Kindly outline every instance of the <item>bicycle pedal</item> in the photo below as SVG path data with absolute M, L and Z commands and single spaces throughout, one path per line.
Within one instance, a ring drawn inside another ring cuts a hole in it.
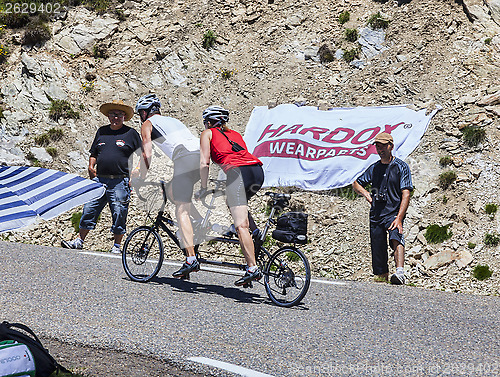
M 253 286 L 252 282 L 247 283 L 243 284 L 243 286 L 241 287 L 246 288 L 253 288 Z

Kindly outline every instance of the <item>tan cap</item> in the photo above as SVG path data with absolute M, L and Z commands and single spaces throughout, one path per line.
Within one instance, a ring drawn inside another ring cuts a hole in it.
M 108 113 L 112 110 L 119 110 L 125 112 L 125 121 L 126 121 L 130 120 L 134 116 L 134 112 L 133 108 L 127 105 L 121 100 L 115 100 L 110 103 L 103 104 L 100 108 L 100 112 L 106 116 L 108 116 Z
M 379 143 L 385 144 L 389 143 L 394 144 L 393 138 L 389 133 L 383 132 L 381 133 L 379 133 L 375 138 L 374 143 L 380 142 Z

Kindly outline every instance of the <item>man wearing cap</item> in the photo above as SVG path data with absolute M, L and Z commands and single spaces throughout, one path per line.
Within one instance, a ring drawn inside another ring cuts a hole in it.
M 403 223 L 409 203 L 410 193 L 413 189 L 410 170 L 407 164 L 400 159 L 392 155 L 394 144 L 393 137 L 389 134 L 384 132 L 377 135 L 374 142 L 380 160 L 371 165 L 352 185 L 353 189 L 359 194 L 365 197 L 371 205 L 370 214 L 370 237 L 373 273 L 383 280 L 387 281 L 389 276 L 387 245 L 387 235 L 389 235 L 389 243 L 394 252 L 396 268 L 396 273 L 391 276 L 390 280 L 392 284 L 405 285 L 404 266 L 404 248 Z M 364 186 L 371 184 L 371 192 L 367 191 Z
M 130 196 L 129 173 L 129 160 L 134 152 L 140 152 L 142 141 L 137 131 L 122 123 L 131 119 L 135 113 L 132 107 L 125 105 L 121 100 L 101 105 L 100 109 L 101 113 L 108 117 L 109 124 L 98 129 L 90 149 L 90 154 L 88 171 L 91 179 L 102 184 L 106 187 L 105 195 L 84 205 L 83 211 L 80 222 L 79 236 L 73 241 L 62 241 L 61 245 L 66 248 L 77 249 L 82 249 L 85 238 L 91 229 L 95 229 L 96 221 L 107 202 L 109 206 L 113 222 L 111 231 L 114 235 L 114 244 L 110 251 L 114 253 L 121 253 L 120 245 L 126 229 L 126 221 Z

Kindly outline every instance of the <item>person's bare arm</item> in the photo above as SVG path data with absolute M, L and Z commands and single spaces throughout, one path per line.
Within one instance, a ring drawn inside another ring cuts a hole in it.
M 369 192 L 362 186 L 356 181 L 355 180 L 352 184 L 352 186 L 355 192 L 362 196 L 371 204 L 373 199 L 372 198 L 370 192 Z
M 97 174 L 96 171 L 95 166 L 97 161 L 96 157 L 90 156 L 89 160 L 89 164 L 88 169 L 90 179 L 91 179 L 95 178 Z
M 406 189 L 405 189 L 403 190 L 402 191 L 402 197 L 400 207 L 397 215 L 395 219 L 391 224 L 388 229 L 392 230 L 397 228 L 400 234 L 404 233 L 403 232 L 403 221 L 405 217 L 409 205 L 410 197 L 410 190 Z
M 210 158 L 210 143 L 212 136 L 212 130 L 208 129 L 203 131 L 200 137 L 200 170 L 201 186 L 204 190 L 207 188 L 209 172 Z
M 152 141 L 151 137 L 153 124 L 147 119 L 141 126 L 142 150 L 142 155 L 140 171 L 140 176 L 144 179 L 150 166 L 152 155 Z

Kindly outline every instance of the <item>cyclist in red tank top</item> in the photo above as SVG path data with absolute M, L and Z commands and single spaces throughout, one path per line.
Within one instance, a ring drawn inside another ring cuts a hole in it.
M 211 160 L 220 165 L 227 175 L 226 188 L 226 200 L 230 210 L 247 265 L 246 274 L 234 283 L 238 286 L 247 286 L 252 281 L 262 279 L 262 273 L 256 264 L 254 247 L 250 230 L 258 232 L 257 228 L 248 211 L 247 201 L 259 190 L 265 180 L 261 161 L 249 152 L 243 139 L 239 133 L 228 128 L 226 124 L 229 119 L 229 112 L 221 107 L 212 105 L 203 112 L 203 121 L 206 129 L 202 133 L 200 139 L 200 171 L 202 191 L 207 189 L 210 161 Z

